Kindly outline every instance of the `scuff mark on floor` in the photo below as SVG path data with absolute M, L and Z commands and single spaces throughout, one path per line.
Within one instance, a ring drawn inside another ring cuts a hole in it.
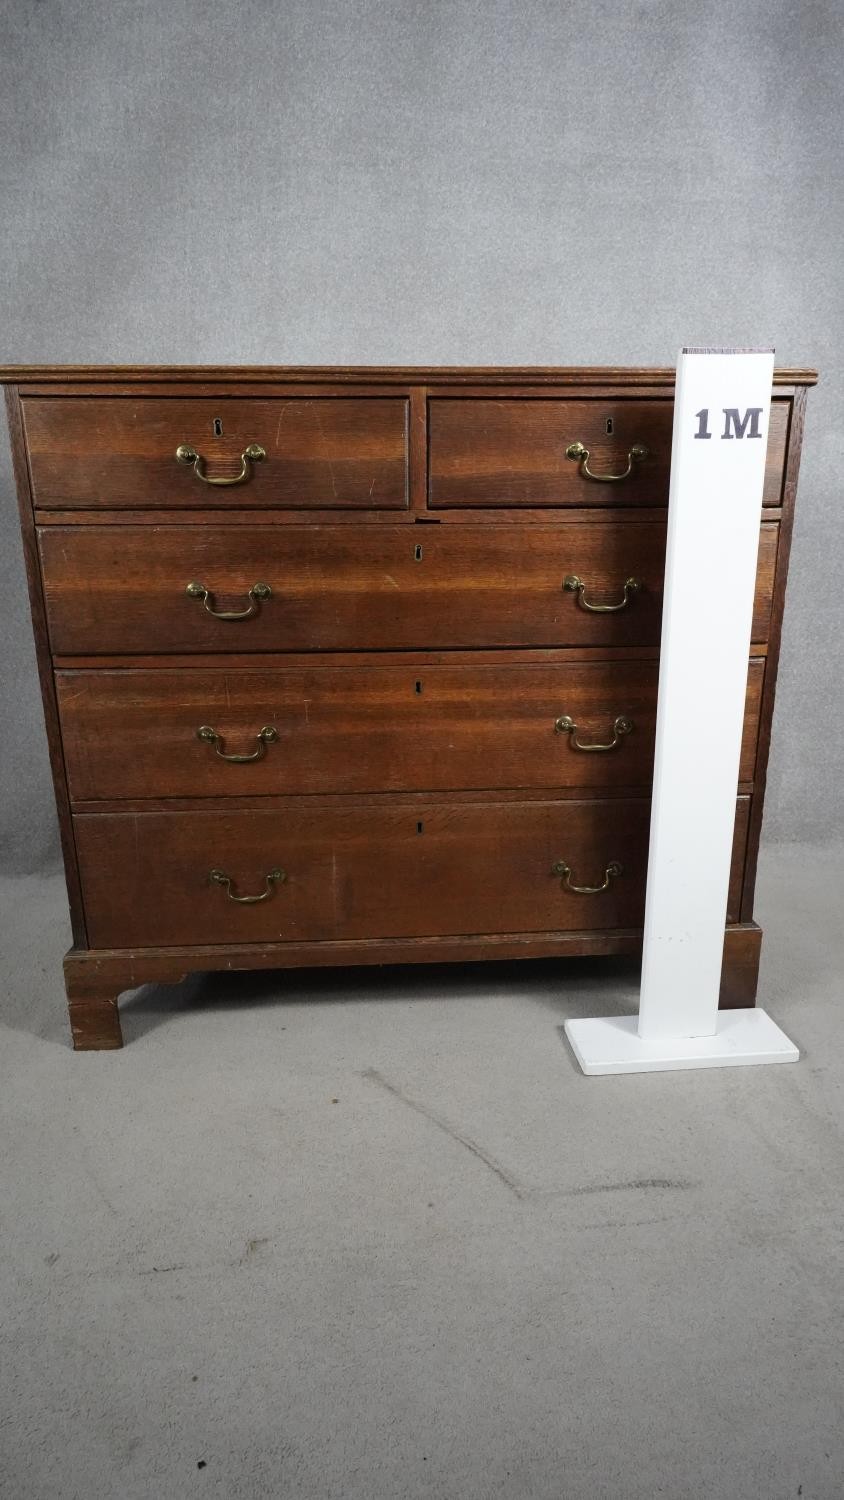
M 270 1243 L 270 1237 L 255 1237 L 247 1240 L 245 1246 L 244 1252 L 239 1261 L 233 1262 L 234 1265 L 243 1264 L 257 1254 L 262 1248 Z
M 654 1189 L 659 1189 L 685 1191 L 690 1190 L 699 1185 L 691 1181 L 678 1179 L 660 1178 L 654 1177 L 614 1183 L 587 1185 L 577 1187 L 567 1190 L 571 1196 L 577 1196 L 622 1191 L 640 1191 Z
M 415 1112 L 433 1124 L 477 1158 L 520 1200 L 529 1196 L 529 1191 L 522 1185 L 497 1161 L 482 1147 L 425 1104 L 411 1098 L 376 1069 L 365 1069 L 360 1076 L 377 1084 Z

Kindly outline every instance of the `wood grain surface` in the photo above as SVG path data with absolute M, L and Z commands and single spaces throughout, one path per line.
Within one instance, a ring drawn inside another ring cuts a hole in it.
M 464 934 L 641 926 L 643 915 L 649 824 L 649 799 L 619 802 L 590 801 L 462 804 L 320 809 L 310 805 L 282 811 L 78 815 L 75 821 L 90 941 L 95 948 L 267 941 L 378 939 Z M 624 871 L 600 894 L 581 895 L 566 889 L 551 868 L 560 859 L 570 865 L 574 884 L 599 885 L 610 861 L 620 861 Z M 745 797 L 738 802 L 730 917 L 740 896 L 748 806 Z M 215 869 L 228 875 L 235 895 L 261 895 L 268 872 L 280 868 L 286 876 L 260 904 L 240 905 L 209 877 Z
M 400 508 L 407 506 L 408 400 L 397 397 L 309 396 L 286 400 L 230 399 L 27 398 L 23 407 L 35 505 L 45 508 L 195 507 Z M 244 483 L 218 487 L 198 479 L 191 466 L 176 461 L 176 449 L 185 443 L 202 455 L 204 470 L 210 478 L 230 478 L 241 472 L 241 455 L 250 444 L 259 444 L 267 452 L 264 460 L 250 464 Z
M 407 649 L 411 648 L 658 644 L 666 528 L 624 519 L 599 525 L 555 527 L 469 526 L 420 529 L 300 527 L 282 529 L 214 526 L 41 528 L 39 534 L 51 642 L 54 653 Z M 766 523 L 762 526 L 752 639 L 764 642 L 769 625 L 778 526 Z M 185 589 L 194 580 L 213 592 L 217 610 L 247 608 L 249 588 L 260 582 L 271 586 L 274 595 L 250 618 L 233 623 L 213 618 Z M 570 573 L 584 580 L 588 602 L 619 603 L 629 576 L 643 584 L 627 608 L 615 613 L 591 613 L 562 584 Z M 712 579 L 712 608 L 718 608 L 718 580 Z
M 192 970 L 639 952 L 644 907 L 674 369 L 35 366 L 0 368 L 5 383 L 47 730 L 75 934 L 65 970 L 74 1047 L 88 1049 L 121 1045 L 117 994 L 145 981 L 173 982 Z M 753 893 L 806 391 L 813 370 L 775 371 L 720 1004 L 754 1004 L 761 942 Z M 251 442 L 267 450 L 236 485 L 211 486 L 174 456 L 180 443 L 195 447 L 208 478 L 234 478 Z M 590 479 L 564 449 L 583 442 L 597 475 L 621 473 L 636 442 L 649 450 L 625 480 Z M 576 884 L 600 884 L 612 859 L 624 867 L 606 890 L 584 895 L 565 889 L 550 867 L 564 859 Z M 609 742 L 620 714 L 634 725 L 609 752 L 581 751 L 555 721 L 566 714 L 584 743 Z M 201 583 L 215 611 L 251 610 L 247 620 L 219 620 L 185 590 Z M 701 630 L 720 605 L 718 578 L 705 581 Z M 593 612 L 583 605 L 620 603 L 629 577 L 642 582 L 621 611 Z M 261 743 L 260 759 L 230 764 L 215 752 L 249 754 Z M 229 896 L 267 891 L 268 900 L 243 905 Z M 250 606 L 250 589 L 268 583 L 272 596 Z M 570 573 L 583 580 L 583 596 L 562 586 Z M 216 745 L 196 735 L 203 724 L 216 731 Z M 209 876 L 224 870 L 230 891 Z
M 175 798 L 426 790 L 641 787 L 649 791 L 652 778 L 658 663 L 521 664 L 510 657 L 502 665 L 420 666 L 317 665 L 296 669 L 131 670 L 61 671 L 56 676 L 71 797 L 77 801 L 125 798 Z M 754 659 L 749 668 L 740 782 L 752 781 L 764 663 Z M 219 754 L 260 754 L 260 759 L 243 764 L 224 761 Z M 555 722 L 565 714 L 576 723 L 576 733 L 557 731 Z M 617 744 L 611 751 L 578 750 L 574 741 L 585 744 Z M 630 732 L 617 735 L 613 724 L 622 715 L 633 723 Z M 197 737 L 203 725 L 216 730 L 220 744 Z M 278 738 L 268 743 L 257 737 L 268 726 Z
M 48 390 L 104 385 L 118 388 L 165 385 L 181 392 L 187 387 L 273 385 L 401 385 L 412 384 L 557 385 L 568 388 L 674 388 L 676 367 L 588 366 L 366 366 L 152 365 L 0 365 L 0 383 L 28 388 L 40 384 Z M 774 370 L 773 387 L 814 386 L 819 376 L 813 368 L 783 367 Z
M 672 441 L 673 402 L 615 397 L 604 400 L 505 399 L 434 399 L 429 402 L 429 498 L 431 507 L 549 507 L 568 505 L 583 507 L 633 507 L 667 505 Z M 780 505 L 790 403 L 783 399 L 772 402 L 763 504 Z M 589 448 L 588 469 L 600 475 L 623 475 L 634 445 L 644 445 L 649 451 L 626 478 L 604 483 L 588 478 L 581 464 L 566 457 L 566 448 L 576 441 Z

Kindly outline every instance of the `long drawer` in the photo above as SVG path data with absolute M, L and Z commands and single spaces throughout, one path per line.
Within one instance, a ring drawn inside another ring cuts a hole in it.
M 365 807 L 258 811 L 78 815 L 74 820 L 89 940 L 97 948 L 373 938 L 638 927 L 643 919 L 650 802 L 643 800 L 444 804 L 419 799 L 413 806 L 379 805 Z M 729 919 L 735 920 L 744 859 L 748 798 L 738 802 Z
M 275 399 L 90 397 L 80 398 L 25 398 L 23 408 L 35 505 L 42 508 L 261 507 L 351 509 L 399 509 L 408 504 L 408 398 L 298 395 Z
M 659 642 L 665 525 L 617 520 L 523 527 L 508 524 L 416 526 L 48 526 L 38 531 L 51 642 L 54 653 L 205 652 L 652 644 Z M 778 526 L 762 525 L 752 639 L 763 643 L 769 627 Z M 707 596 L 718 608 L 718 580 L 712 578 Z
M 73 670 L 56 673 L 65 760 L 73 800 L 435 790 L 648 787 L 651 783 L 658 672 L 657 662 L 509 663 L 498 665 L 331 665 L 237 669 Z M 749 667 L 740 781 L 753 779 L 764 662 L 756 658 Z
M 604 397 L 590 399 L 433 397 L 429 403 L 429 503 L 432 508 L 459 507 L 651 506 L 667 504 L 672 438 L 673 403 L 665 400 Z M 773 400 L 770 413 L 764 494 L 765 505 L 781 505 L 790 402 Z

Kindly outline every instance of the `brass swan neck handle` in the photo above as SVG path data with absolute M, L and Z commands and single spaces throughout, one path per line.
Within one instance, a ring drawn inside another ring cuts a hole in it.
M 272 589 L 267 583 L 256 583 L 249 590 L 247 596 L 251 602 L 245 610 L 237 611 L 219 611 L 214 608 L 214 594 L 199 582 L 192 582 L 187 585 L 186 592 L 188 597 L 201 600 L 206 611 L 216 619 L 231 622 L 245 620 L 258 614 L 260 603 L 272 598 Z
M 262 461 L 266 458 L 266 450 L 258 444 L 248 444 L 241 454 L 241 470 L 236 476 L 209 476 L 205 470 L 205 461 L 200 453 L 190 444 L 181 444 L 177 447 L 175 455 L 177 462 L 184 465 L 192 465 L 195 476 L 205 484 L 217 487 L 233 486 L 244 482 L 251 476 L 253 464 Z
M 620 482 L 631 476 L 634 470 L 634 465 L 647 458 L 649 450 L 642 444 L 634 444 L 628 451 L 627 467 L 619 474 L 599 474 L 589 468 L 590 449 L 580 442 L 573 442 L 565 450 L 567 458 L 580 464 L 580 472 L 588 479 L 602 483 Z
M 243 764 L 258 761 L 264 757 L 267 744 L 278 741 L 278 732 L 274 726 L 265 726 L 259 730 L 257 736 L 257 749 L 248 753 L 229 753 L 224 750 L 224 741 L 211 725 L 203 725 L 197 731 L 197 738 L 212 745 L 217 756 L 222 760 L 232 764 Z
M 579 606 L 590 612 L 597 613 L 611 613 L 618 612 L 628 606 L 634 595 L 640 592 L 643 586 L 640 580 L 632 576 L 627 578 L 623 586 L 623 595 L 620 602 L 613 604 L 596 604 L 586 599 L 585 592 L 587 585 L 578 575 L 567 575 L 563 583 L 563 590 L 577 592 Z
M 554 728 L 557 733 L 566 733 L 570 735 L 570 743 L 574 749 L 588 753 L 612 751 L 621 745 L 622 738 L 632 732 L 634 725 L 632 719 L 623 715 L 617 716 L 613 722 L 613 739 L 608 742 L 584 742 L 577 738 L 577 724 L 569 715 L 563 715 L 557 718 Z
M 209 873 L 209 880 L 223 888 L 229 900 L 241 904 L 258 904 L 268 899 L 272 893 L 275 885 L 282 883 L 286 880 L 286 872 L 280 868 L 274 868 L 268 872 L 265 878 L 265 890 L 257 895 L 235 895 L 232 878 L 220 869 L 212 869 Z
M 564 888 L 578 894 L 599 894 L 609 889 L 612 880 L 623 873 L 623 866 L 617 861 L 611 861 L 605 868 L 603 883 L 593 886 L 573 884 L 571 867 L 564 861 L 559 859 L 552 867 L 552 874 L 561 878 L 561 883 Z

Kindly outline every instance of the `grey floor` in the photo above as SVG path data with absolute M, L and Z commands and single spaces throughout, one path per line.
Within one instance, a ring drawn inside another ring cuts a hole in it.
M 68 937 L 60 879 L 24 879 L 3 885 L 2 1083 L 0 1492 L 5 1497 L 158 1500 L 187 1496 L 392 1500 L 402 1497 L 649 1500 L 653 1497 L 836 1500 L 844 1494 L 844 1211 L 842 974 L 844 970 L 844 849 L 765 848 L 757 911 L 765 926 L 763 1000 L 805 1052 L 798 1066 L 588 1080 L 579 1075 L 559 1031 L 565 1017 L 634 1007 L 635 971 L 625 962 L 217 978 L 126 998 L 123 1053 L 74 1055 L 69 1048 L 57 967 Z

